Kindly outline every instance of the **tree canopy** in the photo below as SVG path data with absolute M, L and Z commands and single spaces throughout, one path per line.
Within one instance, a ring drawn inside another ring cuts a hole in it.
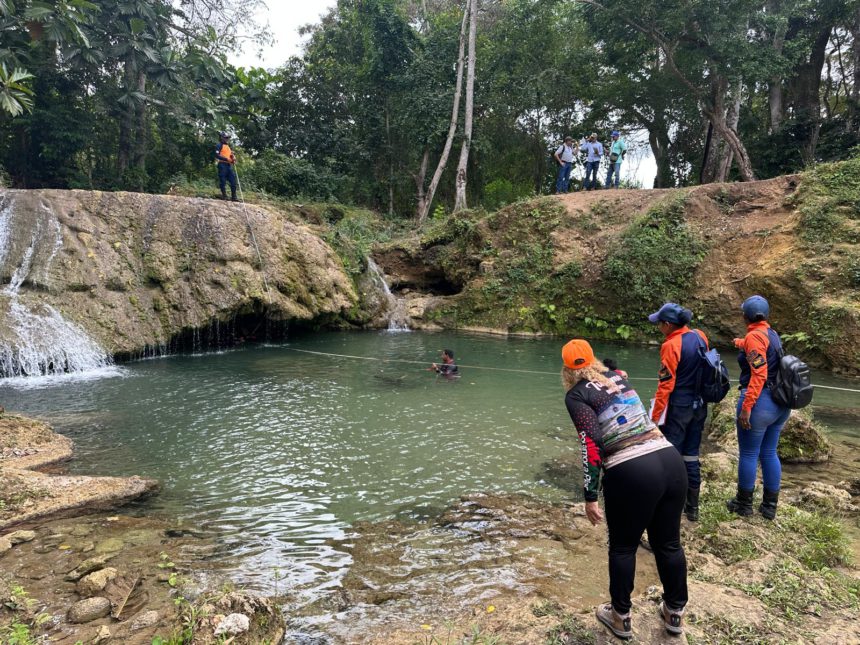
M 341 0 L 316 24 L 308 27 L 304 50 L 273 69 L 236 69 L 227 60 L 243 39 L 237 27 L 262 4 L 257 0 L 0 0 L 0 164 L 15 186 L 164 191 L 180 183 L 212 181 L 211 152 L 219 129 L 232 131 L 239 151 L 240 171 L 253 187 L 290 198 L 338 200 L 377 208 L 405 218 L 418 213 L 453 125 L 453 151 L 460 151 L 465 128 L 465 102 L 471 100 L 473 127 L 468 154 L 468 203 L 492 207 L 551 188 L 554 169 L 549 153 L 566 134 L 578 139 L 594 130 L 603 141 L 616 128 L 648 149 L 656 161 L 655 185 L 662 187 L 769 177 L 848 155 L 860 139 L 860 0 L 643 0 L 634 6 L 622 0 L 478 0 L 475 36 L 474 93 L 455 98 L 463 37 L 470 0 Z M 457 164 L 445 165 L 429 210 L 454 206 Z

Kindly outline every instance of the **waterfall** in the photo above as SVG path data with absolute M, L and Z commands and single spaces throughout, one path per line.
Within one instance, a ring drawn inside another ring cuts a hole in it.
M 385 295 L 387 303 L 388 319 L 388 331 L 397 332 L 410 331 L 408 324 L 409 318 L 405 299 L 399 298 L 393 294 L 381 270 L 371 257 L 368 256 L 367 260 L 368 264 L 368 271 L 379 288 Z
M 9 284 L 0 293 L 0 327 L 5 327 L 4 341 L 0 347 L 0 378 L 59 374 L 88 371 L 108 366 L 113 362 L 107 353 L 78 326 L 64 318 L 59 311 L 46 303 L 35 302 L 20 291 L 27 281 L 47 287 L 52 262 L 62 246 L 62 230 L 59 220 L 48 205 L 43 202 L 33 218 L 16 217 L 13 200 L 6 195 L 0 195 L 0 267 L 14 267 Z M 29 243 L 23 251 L 16 250 L 14 224 L 21 228 L 30 227 Z

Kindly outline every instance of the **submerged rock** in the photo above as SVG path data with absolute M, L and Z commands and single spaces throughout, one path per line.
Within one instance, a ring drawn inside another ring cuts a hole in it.
M 5 536 L 11 543 L 12 545 L 16 545 L 32 541 L 36 536 L 35 531 L 29 530 L 18 530 Z
M 70 623 L 85 623 L 102 618 L 108 615 L 112 606 L 108 599 L 101 597 L 94 597 L 88 599 L 82 600 L 74 604 L 69 610 L 67 616 Z
M 117 569 L 113 568 L 105 568 L 86 575 L 78 581 L 76 589 L 81 596 L 85 598 L 96 595 L 104 590 L 108 583 L 118 575 Z
M 160 618 L 159 612 L 154 610 L 148 610 L 137 615 L 132 619 L 130 627 L 131 631 L 137 631 L 151 627 L 157 624 Z
M 72 582 L 76 582 L 86 575 L 102 568 L 108 561 L 114 557 L 112 554 L 104 554 L 89 558 L 80 563 L 75 569 L 66 574 L 64 580 Z

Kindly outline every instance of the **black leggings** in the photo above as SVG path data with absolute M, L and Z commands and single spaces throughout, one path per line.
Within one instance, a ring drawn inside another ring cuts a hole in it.
M 624 615 L 632 609 L 630 597 L 634 587 L 636 554 L 643 532 L 646 528 L 664 590 L 663 598 L 670 609 L 682 609 L 688 601 L 686 557 L 680 542 L 680 521 L 687 490 L 687 475 L 684 463 L 679 453 L 671 448 L 665 448 L 624 462 L 606 470 L 603 480 L 606 518 L 609 531 L 609 568 L 611 601 L 616 611 Z

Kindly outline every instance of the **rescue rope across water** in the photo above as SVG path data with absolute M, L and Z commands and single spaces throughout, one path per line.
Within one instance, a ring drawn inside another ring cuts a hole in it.
M 300 349 L 289 347 L 283 348 L 295 352 L 306 354 L 337 358 L 342 358 L 375 362 L 420 365 L 427 365 L 429 361 L 423 361 L 404 359 L 393 359 L 343 354 Z M 558 377 L 561 372 L 554 372 L 485 366 L 458 364 L 459 368 L 481 370 L 538 375 L 545 375 Z M 860 389 L 856 389 L 819 385 L 814 385 L 815 388 L 856 393 L 860 394 Z M 657 381 L 657 378 L 649 377 L 627 377 L 631 381 Z

